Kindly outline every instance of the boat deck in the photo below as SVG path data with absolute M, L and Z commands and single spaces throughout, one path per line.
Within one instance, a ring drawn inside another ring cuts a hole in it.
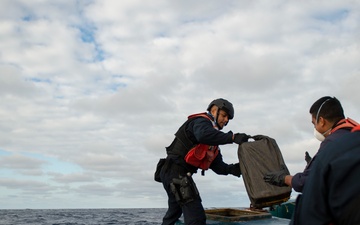
M 267 211 L 252 211 L 247 209 L 241 208 L 213 208 L 205 210 L 207 218 L 207 224 L 216 225 L 288 225 L 291 220 L 283 218 L 276 217 L 272 215 Z M 179 218 L 181 219 L 175 224 L 180 225 L 184 224 L 183 218 Z

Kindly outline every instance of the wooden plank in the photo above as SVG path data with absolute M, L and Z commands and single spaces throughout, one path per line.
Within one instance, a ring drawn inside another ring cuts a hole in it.
M 205 211 L 207 218 L 208 219 L 216 221 L 226 222 L 239 221 L 245 221 L 254 220 L 267 219 L 272 217 L 272 216 L 269 212 L 265 211 L 254 211 L 246 209 L 223 208 L 222 208 L 218 208 L 214 209 L 206 209 Z

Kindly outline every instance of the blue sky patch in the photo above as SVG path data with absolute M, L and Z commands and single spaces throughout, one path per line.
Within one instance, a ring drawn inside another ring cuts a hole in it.
M 22 153 L 25 155 L 34 158 L 44 161 L 48 162 L 47 163 L 43 165 L 43 169 L 49 172 L 64 173 L 72 173 L 82 171 L 81 167 L 75 164 L 68 162 L 62 161 L 58 159 L 51 157 L 50 157 L 35 153 Z
M 31 21 L 35 18 L 34 17 L 30 15 L 27 15 L 21 18 L 23 19 L 21 20 L 26 21 Z
M 0 156 L 6 156 L 11 154 L 11 153 L 2 149 L 0 149 Z
M 81 27 L 77 28 L 79 29 L 81 36 L 82 41 L 87 43 L 91 43 L 95 41 L 94 36 L 94 31 L 93 31 L 94 29 L 90 27 Z
M 95 34 L 96 28 L 92 26 L 88 25 L 83 25 L 85 26 L 78 27 L 76 28 L 80 31 L 80 35 L 81 39 L 84 43 L 90 43 L 94 44 L 95 50 L 95 54 L 93 60 L 94 61 L 103 61 L 104 59 L 104 52 L 96 41 L 95 36 Z
M 334 23 L 342 20 L 348 16 L 350 12 L 348 9 L 341 9 L 339 10 L 333 11 L 321 12 L 317 12 L 317 14 L 312 17 L 316 18 L 318 20 L 328 21 L 329 22 Z
M 45 79 L 33 77 L 29 79 L 31 81 L 37 83 L 49 83 L 50 85 L 51 81 L 50 79 Z

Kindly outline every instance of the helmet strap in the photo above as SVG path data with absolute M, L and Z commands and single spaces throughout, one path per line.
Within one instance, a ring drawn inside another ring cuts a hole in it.
M 215 122 L 215 123 L 219 129 L 221 129 L 217 121 L 218 121 L 219 113 L 220 109 L 218 108 L 216 113 Z

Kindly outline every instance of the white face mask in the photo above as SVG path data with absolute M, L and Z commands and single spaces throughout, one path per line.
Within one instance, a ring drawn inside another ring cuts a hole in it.
M 323 141 L 325 140 L 325 136 L 324 135 L 330 131 L 331 131 L 331 128 L 322 134 L 316 130 L 315 126 L 314 128 L 314 135 L 318 140 L 322 142 Z M 318 123 L 319 119 L 319 114 L 324 104 L 332 98 L 328 98 L 330 99 L 325 100 L 320 106 L 317 112 L 315 119 L 315 123 Z
M 323 141 L 325 140 L 325 136 L 323 136 L 331 130 L 331 128 L 323 133 L 323 134 L 317 131 L 315 127 L 314 130 L 314 134 L 315 138 L 322 142 Z

